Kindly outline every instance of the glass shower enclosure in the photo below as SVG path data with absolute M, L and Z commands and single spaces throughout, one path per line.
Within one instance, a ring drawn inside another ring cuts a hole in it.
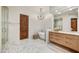
M 4 6 L 2 6 L 2 52 L 5 47 L 6 42 L 7 44 L 8 38 L 8 11 L 9 13 L 8 7 Z

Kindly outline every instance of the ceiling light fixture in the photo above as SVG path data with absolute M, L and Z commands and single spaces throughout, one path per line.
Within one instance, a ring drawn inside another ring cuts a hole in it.
M 61 14 L 61 12 L 58 12 L 58 14 Z
M 36 17 L 40 20 L 43 20 L 44 18 L 43 12 L 43 8 L 40 8 L 40 11 L 39 16 Z
M 71 11 L 72 9 L 73 8 L 68 9 Z
M 58 10 L 55 10 L 55 12 L 58 12 Z

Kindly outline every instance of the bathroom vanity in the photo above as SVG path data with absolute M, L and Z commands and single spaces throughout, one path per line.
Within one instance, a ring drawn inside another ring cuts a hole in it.
M 54 32 L 50 31 L 49 34 L 49 41 L 55 43 L 56 43 L 63 46 L 71 49 L 75 51 L 78 51 L 79 53 L 79 33 L 75 32 L 61 32 L 63 31 L 59 32 Z

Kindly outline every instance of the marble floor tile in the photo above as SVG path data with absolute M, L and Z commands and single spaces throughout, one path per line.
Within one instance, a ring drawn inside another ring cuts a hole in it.
M 5 48 L 3 50 L 4 53 L 68 53 L 70 51 L 68 51 L 56 46 L 57 45 L 51 44 L 46 44 L 46 42 L 42 40 L 38 39 L 34 40 L 30 40 L 26 39 L 28 40 L 22 40 L 24 41 L 21 40 L 19 44 L 7 43 L 5 44 Z

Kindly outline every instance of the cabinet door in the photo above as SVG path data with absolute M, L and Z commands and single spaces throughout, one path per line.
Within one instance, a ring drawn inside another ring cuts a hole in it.
M 78 39 L 79 37 L 78 37 L 74 35 L 65 34 L 67 35 L 64 36 L 65 38 L 64 37 L 65 41 L 64 39 L 65 44 L 64 45 L 74 50 L 77 50 L 78 49 L 77 45 Z
M 79 37 L 78 35 L 77 44 L 77 51 L 79 51 Z
M 53 32 L 51 33 L 50 34 L 50 41 L 56 42 L 56 43 L 60 44 L 64 44 L 64 38 L 63 34 L 59 33 L 55 33 Z
M 20 39 L 24 39 L 28 38 L 28 16 L 20 14 Z

